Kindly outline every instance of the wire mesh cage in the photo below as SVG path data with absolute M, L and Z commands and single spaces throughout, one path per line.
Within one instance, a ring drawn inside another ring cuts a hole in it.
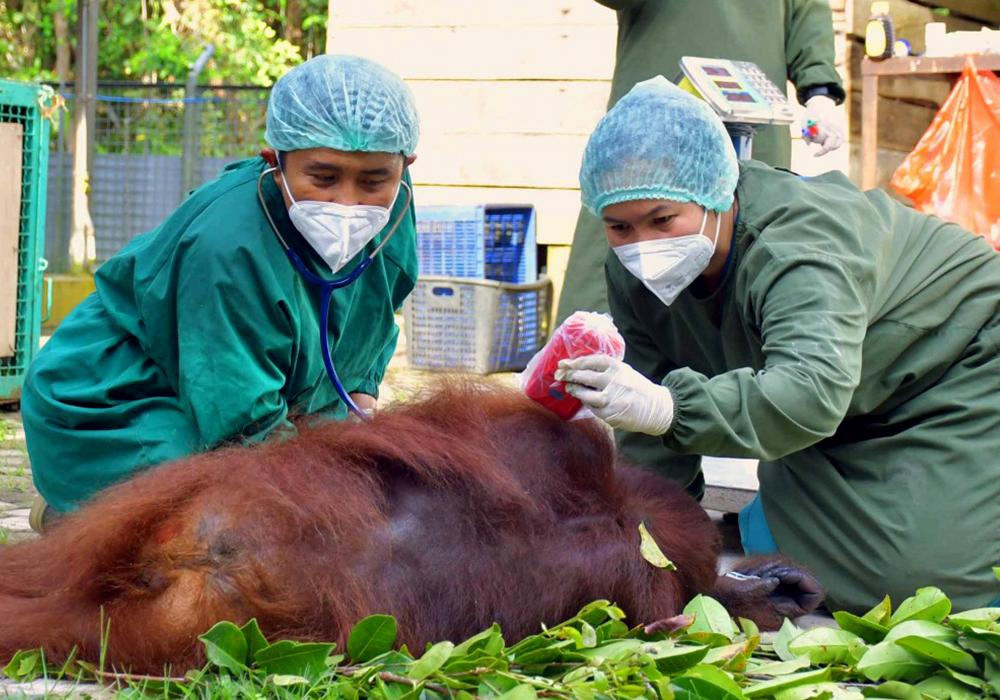
M 42 113 L 49 106 L 47 100 L 51 93 L 37 86 L 0 80 L 0 131 L 3 135 L 2 158 L 12 155 L 20 173 L 0 194 L 0 403 L 18 400 L 27 368 L 38 349 L 42 310 L 42 284 L 44 223 L 48 158 L 49 123 Z M 21 153 L 18 164 L 17 149 Z

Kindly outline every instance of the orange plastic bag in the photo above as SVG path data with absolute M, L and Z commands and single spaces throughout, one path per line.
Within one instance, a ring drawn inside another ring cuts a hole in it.
M 960 79 L 918 143 L 892 176 L 890 184 L 897 192 L 911 199 L 917 209 L 958 224 L 987 238 L 995 248 L 1000 249 L 1000 79 L 990 71 L 977 72 L 971 55 L 966 62 Z

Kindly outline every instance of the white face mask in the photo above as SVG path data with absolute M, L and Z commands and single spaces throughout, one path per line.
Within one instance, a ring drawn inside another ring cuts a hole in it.
M 288 211 L 292 223 L 316 252 L 320 255 L 333 272 L 337 272 L 359 253 L 390 222 L 391 209 L 372 205 L 344 205 L 333 202 L 309 201 L 296 201 L 291 194 L 282 171 L 281 178 L 285 191 L 292 203 Z M 399 191 L 398 186 L 392 199 L 394 203 Z
M 717 245 L 721 223 L 721 214 L 717 218 L 715 240 L 711 241 L 703 233 L 706 225 L 708 211 L 706 208 L 699 233 L 669 238 L 643 241 L 612 248 L 622 265 L 637 278 L 667 306 L 673 303 L 682 291 L 690 285 L 707 268 Z

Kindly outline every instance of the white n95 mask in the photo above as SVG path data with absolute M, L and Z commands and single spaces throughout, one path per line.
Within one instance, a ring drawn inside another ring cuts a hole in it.
M 687 288 L 708 266 L 717 245 L 721 223 L 721 215 L 717 217 L 715 240 L 711 241 L 703 234 L 709 210 L 705 209 L 699 233 L 669 238 L 650 240 L 618 246 L 612 249 L 624 267 L 638 279 L 667 306 L 671 305 L 683 290 Z
M 390 222 L 391 209 L 372 205 L 345 205 L 333 202 L 309 201 L 296 201 L 290 192 L 282 172 L 282 181 L 285 191 L 292 202 L 288 214 L 293 224 L 311 246 L 323 259 L 335 274 L 361 251 Z M 399 187 L 391 200 L 395 202 Z

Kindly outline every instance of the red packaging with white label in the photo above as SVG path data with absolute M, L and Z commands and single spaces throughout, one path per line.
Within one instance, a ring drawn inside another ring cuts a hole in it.
M 557 328 L 548 342 L 530 361 L 521 376 L 521 387 L 526 395 L 565 420 L 590 416 L 579 400 L 565 391 L 565 383 L 555 379 L 554 375 L 561 360 L 571 359 L 593 354 L 605 354 L 620 360 L 624 358 L 625 342 L 609 315 L 594 312 L 578 311 L 570 316 Z

